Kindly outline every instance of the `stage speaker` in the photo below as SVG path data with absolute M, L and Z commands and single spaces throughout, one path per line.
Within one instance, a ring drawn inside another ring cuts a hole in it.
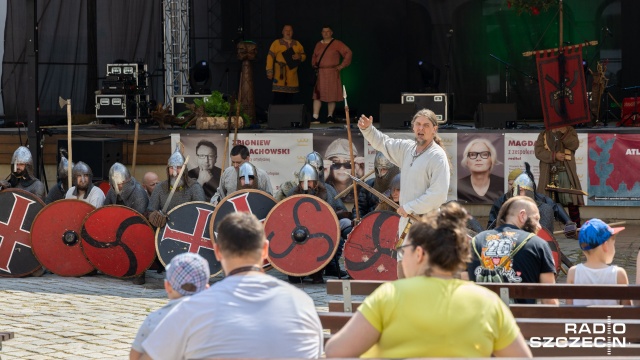
M 480 103 L 475 116 L 475 126 L 477 129 L 484 128 L 500 129 L 511 128 L 515 125 L 517 118 L 517 109 L 515 103 L 503 104 L 484 104 Z
M 411 127 L 411 121 L 416 112 L 416 105 L 413 103 L 407 103 L 403 104 L 380 104 L 380 109 L 379 113 L 380 121 L 380 128 L 395 129 L 401 128 L 404 129 Z
M 268 112 L 268 128 L 275 129 L 284 129 L 309 128 L 309 121 L 305 106 L 304 104 L 294 104 L 290 105 L 270 105 Z
M 116 161 L 124 164 L 123 159 L 123 141 L 120 139 L 88 139 L 82 138 L 72 140 L 72 160 L 75 164 L 79 161 L 83 161 L 92 169 L 94 181 L 108 180 L 108 176 L 110 168 Z M 57 160 L 56 165 L 60 160 L 59 156 L 61 147 L 67 149 L 67 139 L 58 139 L 58 145 Z

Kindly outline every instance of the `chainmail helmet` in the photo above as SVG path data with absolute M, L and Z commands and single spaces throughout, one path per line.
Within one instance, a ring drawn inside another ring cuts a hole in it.
M 82 175 L 87 175 L 89 178 L 89 183 L 92 183 L 93 179 L 93 174 L 91 168 L 85 163 L 81 161 L 78 162 L 78 163 L 73 166 L 72 173 L 74 179 Z
M 319 178 L 317 170 L 309 164 L 305 164 L 300 170 L 298 177 L 299 182 L 301 186 L 302 190 L 306 191 L 309 190 L 309 181 L 319 181 Z
M 175 150 L 171 156 L 169 158 L 167 164 L 167 178 L 170 179 L 171 177 L 169 173 L 169 168 L 174 168 L 177 173 L 177 168 L 185 165 L 185 159 L 181 151 L 181 145 L 182 144 L 178 143 Z M 183 173 L 183 177 L 186 176 L 187 172 L 186 171 Z
M 374 187 L 375 189 L 383 193 L 389 190 L 390 184 L 396 175 L 400 174 L 400 169 L 384 156 L 382 152 L 377 151 L 374 159 L 374 169 L 376 177 L 375 176 Z M 387 171 L 382 175 L 383 170 Z
M 527 173 L 522 173 L 515 179 L 513 185 L 512 196 L 516 196 L 520 195 L 520 190 L 524 190 L 526 195 L 535 200 L 535 187 L 533 182 Z
M 131 176 L 129 170 L 122 163 L 117 162 L 112 165 L 109 171 L 109 180 L 111 187 L 115 192 L 116 194 L 120 194 L 119 185 L 124 183 L 130 180 Z
M 25 169 L 29 176 L 34 173 L 33 164 L 33 160 L 32 155 L 30 151 L 27 147 L 21 146 L 14 151 L 11 162 L 13 172 L 17 171 L 16 170 L 16 164 L 25 164 Z
M 317 171 L 319 176 L 319 181 L 323 182 L 325 181 L 324 176 L 324 160 L 319 153 L 314 151 L 315 152 L 310 153 L 306 156 L 305 163 L 310 165 L 314 167 Z

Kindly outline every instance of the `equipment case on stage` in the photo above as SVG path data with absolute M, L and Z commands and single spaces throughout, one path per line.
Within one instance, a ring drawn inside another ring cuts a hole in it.
M 96 118 L 119 118 L 126 119 L 145 118 L 149 117 L 149 102 L 148 95 L 110 95 L 101 94 L 99 95 L 95 95 Z
M 183 111 L 187 110 L 186 104 L 193 104 L 195 99 L 201 99 L 205 101 L 211 94 L 197 94 L 195 95 L 176 95 L 172 97 L 172 105 L 171 107 L 172 111 L 172 115 L 177 116 Z
M 445 93 L 401 93 L 401 104 L 408 104 L 412 103 L 415 104 L 416 111 L 424 108 L 432 110 L 436 115 L 438 124 L 447 124 L 447 97 Z

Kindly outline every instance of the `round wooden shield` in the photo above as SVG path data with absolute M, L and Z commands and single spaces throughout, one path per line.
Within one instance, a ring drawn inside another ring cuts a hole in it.
M 92 205 L 82 200 L 72 199 L 63 199 L 49 204 L 39 212 L 34 221 L 31 228 L 32 250 L 38 261 L 50 271 L 61 276 L 81 276 L 93 271 L 94 267 L 90 264 L 82 250 L 80 239 L 83 221 L 88 214 L 96 208 Z
M 337 250 L 340 238 L 340 229 L 338 220 L 335 212 L 329 204 L 315 196 L 307 195 L 294 195 L 278 203 L 270 212 L 265 223 L 265 233 L 269 242 L 269 260 L 274 267 L 285 274 L 295 276 L 304 276 L 312 274 L 322 269 L 331 261 Z
M 210 222 L 214 211 L 214 207 L 211 203 L 199 201 L 185 203 L 175 207 L 168 213 L 167 221 L 165 226 L 156 230 L 155 241 L 157 254 L 161 262 L 166 266 L 175 255 L 188 252 L 197 253 L 203 257 L 208 261 L 210 269 L 210 273 L 212 277 L 218 274 L 222 271 L 221 265 L 215 257 L 213 249 L 213 239 L 209 236 Z
M 20 277 L 28 275 L 41 268 L 41 264 L 37 260 L 32 251 L 31 230 L 31 226 L 36 216 L 45 206 L 44 202 L 37 196 L 27 191 L 16 189 L 7 189 L 0 192 L 0 276 L 5 277 Z
M 556 270 L 556 274 L 559 274 L 561 270 L 561 252 L 559 244 L 555 238 L 552 232 L 549 231 L 545 228 L 543 226 L 539 232 L 536 235 L 544 240 L 548 242 L 549 246 L 551 249 Z
M 82 249 L 88 260 L 95 268 L 108 275 L 121 278 L 133 277 L 141 274 L 149 268 L 155 259 L 154 231 L 145 217 L 136 211 L 128 207 L 119 205 L 109 205 L 96 209 L 88 214 L 83 221 L 81 236 L 81 243 Z
M 263 223 L 271 210 L 277 203 L 277 200 L 271 195 L 263 191 L 255 189 L 244 189 L 231 193 L 219 202 L 214 211 L 210 224 L 209 233 L 211 238 L 215 239 L 218 225 L 226 215 L 236 212 L 248 212 L 256 216 Z M 265 259 L 263 267 L 270 267 L 269 260 Z
M 396 243 L 398 239 L 398 227 L 400 216 L 396 213 L 388 211 L 374 211 L 363 217 L 360 223 L 353 228 L 346 241 L 344 250 L 345 268 L 349 275 L 356 280 L 385 280 L 389 281 L 397 279 Z

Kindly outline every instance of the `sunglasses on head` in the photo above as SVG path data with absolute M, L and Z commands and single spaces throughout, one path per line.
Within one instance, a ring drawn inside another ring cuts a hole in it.
M 331 168 L 332 170 L 336 170 L 342 168 L 347 169 L 347 170 L 351 169 L 351 165 L 350 162 L 346 162 L 342 163 L 333 163 L 331 164 Z

